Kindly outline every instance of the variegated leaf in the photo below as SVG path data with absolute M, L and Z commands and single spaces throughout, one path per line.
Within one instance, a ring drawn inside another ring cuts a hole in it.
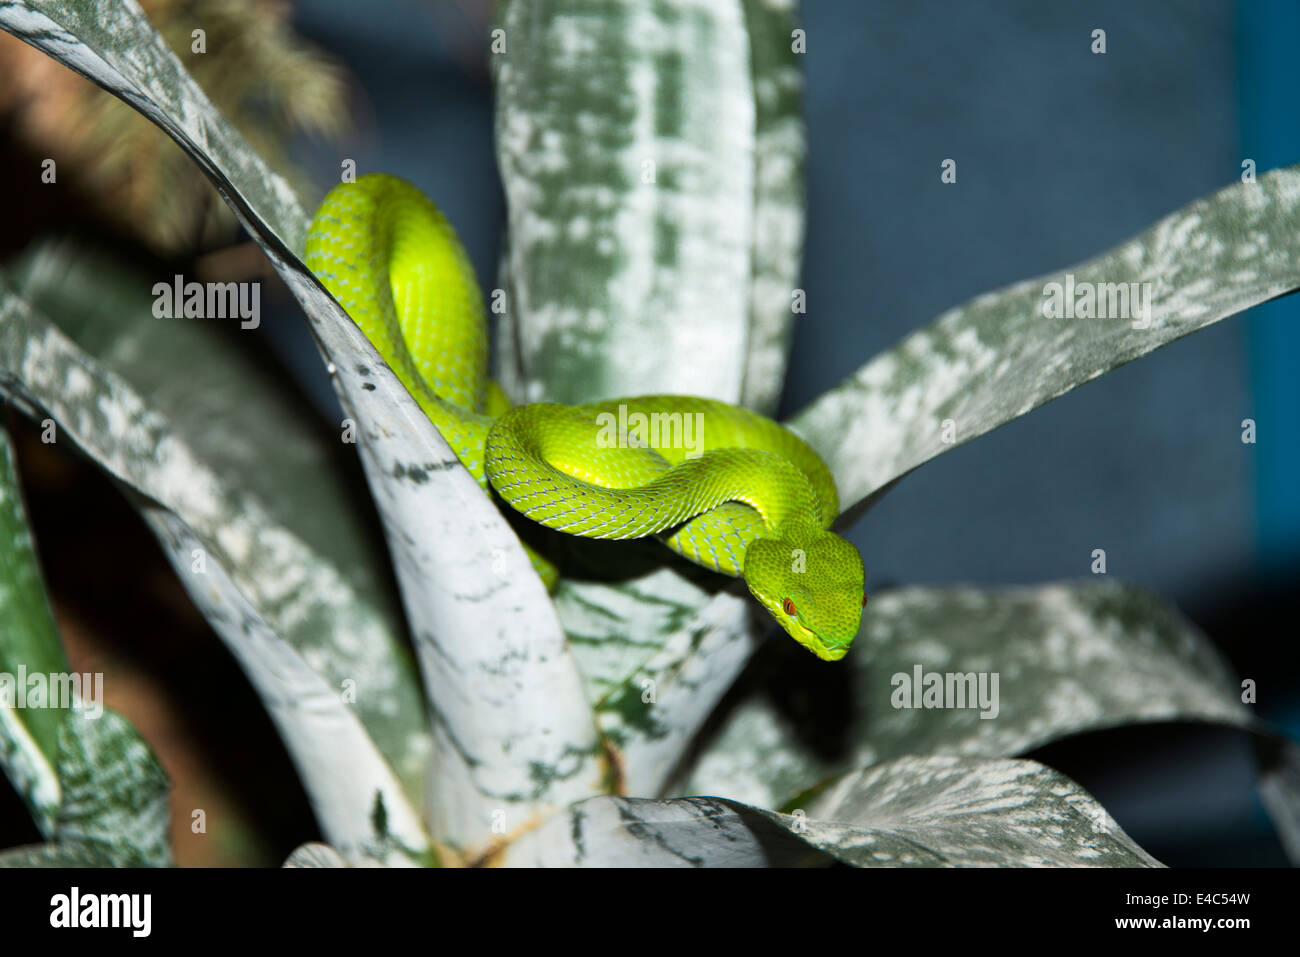
M 120 375 L 148 407 L 166 411 L 167 426 L 210 472 L 203 484 L 215 490 L 198 511 L 177 511 L 212 545 L 215 560 L 224 565 L 267 622 L 333 687 L 353 689 L 354 711 L 417 805 L 427 780 L 430 742 L 417 668 L 401 636 L 401 610 L 378 576 L 386 555 L 363 521 L 365 502 L 358 502 L 346 477 L 352 449 L 316 420 L 287 383 L 233 344 L 218 320 L 159 319 L 152 312 L 154 282 L 172 283 L 172 276 L 154 276 L 96 246 L 68 237 L 31 246 L 13 267 L 12 278 L 21 295 L 105 369 Z M 166 500 L 178 510 L 193 506 L 173 495 Z
M 286 868 L 298 869 L 307 868 L 341 868 L 347 865 L 338 852 L 328 845 L 314 842 L 301 845 L 291 853 L 282 866 Z
M 575 401 L 657 391 L 703 394 L 770 407 L 779 395 L 802 235 L 802 128 L 797 100 L 801 81 L 791 46 L 792 4 L 778 1 L 706 3 L 690 0 L 655 5 L 562 0 L 537 4 L 512 1 L 500 6 L 503 49 L 491 54 L 497 90 L 498 153 L 509 206 L 509 244 L 502 271 L 508 294 L 499 351 L 499 377 L 516 400 Z M 630 575 L 619 585 L 568 579 L 556 593 L 556 605 L 611 743 L 622 752 L 623 786 L 633 793 L 661 776 L 745 662 L 749 620 L 742 601 L 729 594 L 708 605 L 711 590 L 670 570 Z M 639 702 L 650 681 L 668 698 L 649 716 Z M 723 653 L 686 666 L 688 648 L 718 647 Z
M 159 541 L 188 594 L 241 666 L 275 724 L 306 788 L 322 830 L 349 861 L 397 866 L 426 863 L 432 855 L 419 813 L 348 703 L 345 690 L 327 680 L 298 648 L 283 639 L 259 614 L 220 564 L 210 563 L 202 573 L 195 572 L 191 557 L 202 542 L 176 514 L 143 501 L 136 505 Z
M 1093 583 L 991 591 L 971 588 L 913 588 L 873 595 L 853 650 L 843 663 L 849 670 L 836 694 L 829 688 L 790 715 L 774 706 L 770 692 L 748 696 L 732 710 L 704 746 L 678 793 L 723 793 L 760 806 L 779 807 L 827 777 L 908 754 L 942 754 L 994 758 L 1014 756 L 1070 734 L 1131 723 L 1192 720 L 1250 729 L 1256 722 L 1240 701 L 1238 686 L 1211 645 L 1186 619 L 1143 591 L 1122 585 Z M 927 674 L 950 675 L 974 675 L 976 697 L 982 672 L 990 706 L 965 696 L 971 682 L 954 680 L 944 707 L 915 707 L 915 669 L 921 668 L 923 689 Z M 776 689 L 782 674 L 804 683 L 817 680 L 816 665 L 778 655 L 762 687 Z
M 597 710 L 601 727 L 622 755 L 624 790 L 631 794 L 655 794 L 717 698 L 731 684 L 751 652 L 752 632 L 746 602 L 730 594 L 708 605 L 708 593 L 684 577 L 663 569 L 612 588 L 575 581 L 562 582 L 555 600 Z M 788 353 L 792 321 L 791 295 L 799 276 L 804 225 L 803 172 L 805 141 L 801 105 L 802 74 L 792 40 L 795 23 L 793 0 L 744 0 L 756 116 L 752 285 L 741 403 L 768 412 L 778 401 Z
M 749 42 L 756 114 L 752 282 L 749 326 L 741 401 L 743 405 L 772 415 L 781 396 L 795 315 L 793 298 L 799 281 L 805 228 L 804 163 L 806 144 L 801 98 L 803 83 L 800 52 L 795 52 L 796 0 L 743 0 Z
M 505 847 L 494 861 L 510 866 L 579 867 L 735 867 L 824 866 L 834 860 L 858 866 L 1159 866 L 1119 828 L 1093 798 L 1067 778 L 1033 761 L 904 758 L 879 767 L 847 774 L 793 814 L 780 814 L 709 796 L 658 801 L 604 796 L 581 802 Z
M 1081 283 L 1149 282 L 1151 311 L 1147 328 L 1137 329 L 1123 319 L 1049 320 L 1039 312 L 1047 282 L 1065 281 L 1065 273 L 1024 282 L 959 307 L 863 367 L 857 375 L 804 410 L 789 424 L 806 436 L 833 468 L 846 513 L 864 504 L 907 471 L 952 445 L 944 443 L 944 421 L 952 419 L 958 442 L 977 436 L 1106 371 L 1219 319 L 1300 287 L 1300 168 L 1288 168 L 1262 176 L 1257 183 L 1230 187 L 1162 221 L 1134 240 L 1097 259 L 1068 271 Z M 625 747 L 625 761 L 635 766 L 639 750 L 662 751 L 662 743 L 648 736 Z M 772 730 L 750 728 L 740 736 L 772 743 Z M 763 803 L 763 786 L 740 795 Z M 772 775 L 786 760 L 774 757 L 765 770 Z M 710 688 L 718 701 L 726 687 L 719 682 Z M 742 632 L 735 631 L 729 640 L 750 643 Z M 685 724 L 670 722 L 687 738 Z M 723 605 L 730 596 L 720 596 L 712 601 Z M 719 613 L 701 608 L 701 617 Z M 661 716 L 655 731 L 669 723 Z
M 55 831 L 56 842 L 73 846 L 86 845 L 102 850 L 117 866 L 168 866 L 172 863 L 168 806 L 169 780 L 148 746 L 126 720 L 109 709 L 97 715 L 88 711 L 67 713 L 60 730 L 58 770 L 62 794 Z
M 802 410 L 788 423 L 818 450 L 835 475 L 844 512 L 929 459 L 1024 414 L 1086 382 L 1209 324 L 1300 288 L 1300 167 L 1288 167 L 1260 176 L 1256 182 L 1233 185 L 1173 213 L 1133 239 L 1083 264 L 982 295 L 953 309 L 861 367 L 858 372 Z M 1140 301 L 1149 305 L 1149 315 L 1130 318 L 1046 318 L 1048 283 L 1059 283 L 1064 298 L 1069 276 L 1077 298 L 1090 288 L 1109 313 L 1122 307 L 1119 284 L 1139 283 Z
M 938 756 L 904 758 L 839 777 L 793 816 L 773 815 L 813 845 L 855 866 L 1060 867 L 1151 867 L 1160 865 L 1131 839 L 1090 795 L 1068 778 L 1035 762 L 1020 760 L 980 760 Z
M 441 838 L 463 847 L 487 842 L 495 811 L 505 810 L 520 825 L 552 807 L 598 792 L 602 785 L 594 724 L 551 604 L 511 530 L 366 339 L 298 259 L 307 220 L 292 192 L 218 113 L 154 32 L 133 0 L 98 11 L 78 3 L 0 0 L 0 25 L 78 70 L 140 110 L 185 148 L 213 180 L 305 310 L 330 367 L 342 404 L 357 428 L 361 456 L 385 529 L 432 706 L 435 774 L 429 792 L 429 824 Z
M 518 366 L 501 377 L 522 387 L 514 400 L 571 402 L 660 391 L 705 395 L 735 401 L 741 396 L 750 308 L 755 175 L 755 108 L 748 35 L 741 0 L 668 0 L 652 5 L 621 0 L 506 0 L 498 7 L 500 45 L 491 54 L 497 93 L 497 150 L 507 201 L 512 334 L 502 339 L 502 363 Z
M 700 728 L 741 672 L 753 653 L 756 637 L 773 626 L 761 617 L 767 614 L 739 595 L 724 594 L 694 610 L 686 621 L 655 655 L 640 664 L 630 677 L 600 700 L 597 706 L 598 721 L 620 761 L 622 793 L 637 795 L 660 795 Z
M 603 796 L 577 803 L 506 846 L 492 862 L 509 867 L 630 867 L 819 867 L 833 863 L 835 858 L 808 844 L 758 810 L 717 798 L 701 797 L 661 801 Z
M 0 623 L 0 754 L 0 766 L 45 836 L 52 836 L 61 792 L 56 768 L 59 728 L 67 710 L 56 707 L 17 707 L 19 687 L 30 673 L 46 676 L 65 674 L 69 669 L 47 599 L 23 505 L 13 449 L 8 432 L 0 427 Z
M 270 669 L 264 674 L 249 673 L 291 750 L 308 749 L 294 755 L 323 829 L 338 845 L 364 852 L 357 833 L 370 837 L 369 809 L 381 793 L 393 820 L 419 821 L 393 772 L 343 698 L 346 681 L 358 682 L 358 700 L 383 713 L 382 688 L 394 684 L 394 662 L 373 654 L 387 642 L 376 616 L 353 598 L 344 580 L 288 530 L 276 524 L 253 495 L 230 489 L 173 430 L 167 418 L 147 405 L 120 377 L 106 371 L 17 296 L 0 285 L 0 390 L 39 420 L 52 419 L 58 440 L 80 449 L 117 480 L 140 495 L 137 505 L 150 520 L 196 603 L 243 663 Z M 322 644 L 319 635 L 302 635 L 293 626 L 328 620 L 346 641 Z M 275 654 L 259 662 L 240 647 L 245 633 L 231 623 L 253 627 L 262 645 Z M 308 687 L 314 692 L 314 708 L 293 707 L 293 695 Z M 347 726 L 346 740 L 318 739 L 318 723 L 334 733 Z M 417 825 L 401 835 L 418 852 L 424 850 Z M 330 750 L 328 766 L 312 759 L 313 750 Z M 330 654 L 331 643 L 354 651 L 351 658 Z M 399 753 L 419 755 L 419 750 L 402 741 Z M 298 671 L 281 666 L 274 656 L 293 662 Z M 366 657 L 365 639 L 373 640 L 372 657 Z M 275 627 L 262 616 L 275 612 Z
M 40 844 L 21 846 L 0 851 L 0 868 L 102 868 L 114 866 L 114 860 L 106 851 L 95 845 L 48 842 Z

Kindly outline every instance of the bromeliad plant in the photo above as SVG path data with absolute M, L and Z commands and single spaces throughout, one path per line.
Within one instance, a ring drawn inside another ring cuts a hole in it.
M 0 25 L 121 97 L 177 140 L 213 181 L 304 308 L 341 402 L 386 533 L 406 620 L 391 603 L 339 467 L 351 446 L 322 440 L 301 408 L 197 323 L 155 320 L 148 305 L 153 281 L 56 243 L 27 251 L 0 295 L 0 385 L 9 399 L 98 464 L 128 492 L 195 602 L 248 674 L 291 753 L 329 845 L 300 848 L 289 863 L 719 864 L 1155 865 L 1090 795 L 1059 773 L 1018 755 L 1074 733 L 1132 723 L 1183 720 L 1238 727 L 1271 744 L 1261 786 L 1287 843 L 1296 850 L 1295 748 L 1255 721 L 1211 645 L 1161 601 L 1124 585 L 1063 585 L 1006 591 L 909 588 L 873 595 L 845 669 L 856 705 L 834 758 L 803 746 L 798 727 L 755 693 L 718 708 L 771 626 L 743 594 L 667 561 L 667 553 L 639 554 L 624 575 L 571 575 L 549 596 L 509 524 L 363 335 L 302 262 L 309 209 L 215 109 L 131 1 L 0 0 Z M 790 5 L 756 0 L 663 3 L 503 0 L 490 44 L 497 92 L 497 147 L 510 215 L 497 312 L 500 380 L 513 401 L 581 403 L 616 395 L 701 392 L 770 413 L 784 372 L 802 232 L 800 77 Z M 951 418 L 970 440 L 1158 346 L 1300 286 L 1300 169 L 1290 167 L 1197 201 L 1116 249 L 1070 270 L 1077 282 L 1151 283 L 1150 321 L 1044 321 L 1039 308 L 1048 277 L 1023 282 L 953 309 L 868 364 L 787 422 L 824 457 L 838 485 L 843 528 L 904 474 L 949 448 L 940 423 Z M 127 722 L 0 707 L 0 759 L 50 842 L 5 853 L 6 863 L 168 864 L 165 778 Z M 25 532 L 10 458 L 3 483 L 6 554 L 0 666 L 66 670 Z M 891 677 L 920 665 L 947 673 L 1012 672 L 992 721 L 969 709 L 895 710 Z

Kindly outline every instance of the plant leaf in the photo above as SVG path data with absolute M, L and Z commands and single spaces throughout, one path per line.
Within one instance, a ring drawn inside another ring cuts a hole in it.
M 799 282 L 805 227 L 804 161 L 806 153 L 806 137 L 803 120 L 801 54 L 794 52 L 795 0 L 743 0 L 749 42 L 756 115 L 751 311 L 741 401 L 743 405 L 771 415 L 780 399 L 795 317 L 791 296 Z
M 351 465 L 348 447 L 311 417 L 309 410 L 268 367 L 253 362 L 213 320 L 158 319 L 152 313 L 154 281 L 173 282 L 70 236 L 33 244 L 13 266 L 13 279 L 23 298 L 105 368 L 121 376 L 148 407 L 166 410 L 168 427 L 209 471 L 208 484 L 220 487 L 201 513 L 181 511 L 190 525 L 223 549 L 221 560 L 259 612 L 334 688 L 355 687 L 354 711 L 411 796 L 418 800 L 427 782 L 430 739 L 416 664 L 400 636 L 401 610 L 376 573 L 386 559 L 381 543 L 369 534 L 358 498 L 347 484 L 344 470 Z
M 780 689 L 781 673 L 797 684 L 811 677 L 798 660 L 773 661 L 772 673 L 758 679 L 764 691 L 745 696 L 723 719 L 702 747 L 681 789 L 687 793 L 723 792 L 759 806 L 780 807 L 827 777 L 909 754 L 940 754 L 987 758 L 1012 757 L 1072 734 L 1141 722 L 1202 721 L 1246 729 L 1260 727 L 1239 699 L 1240 689 L 1214 649 L 1191 623 L 1157 599 L 1129 585 L 1085 583 L 992 591 L 970 588 L 909 588 L 872 596 L 837 696 L 830 685 L 802 707 L 777 707 L 771 698 L 790 700 Z M 924 673 L 998 673 L 997 717 L 983 720 L 980 707 L 894 708 L 894 698 L 914 704 L 894 676 L 913 678 L 918 665 Z
M 711 797 L 683 798 L 668 801 L 602 796 L 577 803 L 507 845 L 493 861 L 511 867 L 824 867 L 835 861 L 829 854 L 812 847 L 760 811 L 734 802 Z
M 54 675 L 67 673 L 69 669 L 45 592 L 24 510 L 12 444 L 8 432 L 0 426 L 0 623 L 0 693 L 0 765 L 44 835 L 51 836 L 61 795 L 56 766 L 59 728 L 67 709 L 50 707 L 16 707 L 18 686 L 26 674 Z M 4 677 L 14 684 L 6 689 Z
M 949 311 L 874 359 L 794 416 L 788 424 L 808 440 L 832 469 L 845 513 L 921 463 L 1020 416 L 1090 380 L 1196 330 L 1300 287 L 1300 167 L 1288 167 L 1260 176 L 1256 182 L 1231 185 L 1172 214 L 1133 239 L 1083 264 L 980 296 Z M 1048 319 L 1042 311 L 1047 283 L 1065 283 L 1068 274 L 1078 283 L 1150 283 L 1150 327 L 1138 329 L 1127 319 Z M 942 424 L 950 419 L 956 435 L 950 441 Z
M 308 791 L 323 832 L 350 861 L 398 865 L 421 863 L 431 849 L 419 815 L 402 790 L 391 769 L 344 698 L 344 692 L 316 670 L 300 650 L 280 637 L 250 604 L 220 564 L 211 561 L 203 574 L 194 574 L 191 557 L 202 542 L 176 514 L 143 501 L 136 504 L 146 522 L 155 533 L 188 593 L 244 670 L 276 726 Z
M 793 815 L 781 814 L 718 798 L 698 797 L 658 800 L 602 797 L 581 801 L 505 847 L 495 861 L 511 866 L 574 867 L 744 867 L 825 866 L 834 860 L 858 866 L 1159 866 L 1135 844 L 1090 795 L 1059 773 L 1030 761 L 960 759 L 951 757 L 909 758 L 843 776 Z
M 599 791 L 603 783 L 594 724 L 553 608 L 512 531 L 360 331 L 298 259 L 307 220 L 292 192 L 212 107 L 131 0 L 101 13 L 74 3 L 43 3 L 39 12 L 26 1 L 0 0 L 0 25 L 65 63 L 129 102 L 168 133 L 204 168 L 305 310 L 332 371 L 336 390 L 359 435 L 359 450 L 385 529 L 432 709 L 434 778 L 429 791 L 429 823 L 439 837 L 462 847 L 488 843 L 495 812 L 505 809 L 522 822 L 551 808 Z
M 318 561 L 292 533 L 275 525 L 254 497 L 230 490 L 173 431 L 167 419 L 151 408 L 118 377 L 106 371 L 4 285 L 0 283 L 0 389 L 36 419 L 49 418 L 56 422 L 58 440 L 69 440 L 108 473 L 138 494 L 137 507 L 156 520 L 155 534 L 168 530 L 163 544 L 197 606 L 215 616 L 224 603 L 240 610 L 235 620 L 255 623 L 261 644 L 298 663 L 308 658 L 328 676 L 334 663 L 320 660 L 315 638 L 296 649 L 254 610 L 248 595 L 260 606 L 308 623 L 323 618 L 382 649 L 384 637 L 372 615 L 348 613 L 346 584 L 328 564 Z M 369 808 L 379 790 L 397 821 L 416 817 L 399 811 L 409 803 L 388 766 L 337 691 L 316 698 L 316 709 L 275 706 L 280 699 L 292 700 L 279 683 L 295 687 L 288 672 L 270 672 L 250 675 L 291 750 L 312 739 L 310 730 L 325 717 L 356 730 L 345 741 L 332 741 L 332 761 L 352 770 L 340 777 L 303 777 L 324 831 L 340 846 L 355 848 L 358 829 L 369 835 L 368 812 L 356 820 L 331 815 L 331 808 Z M 244 632 L 225 627 L 228 615 L 209 619 L 233 651 L 247 663 L 238 643 Z M 360 668 L 355 658 L 342 677 L 360 681 L 364 692 L 366 674 L 382 688 L 383 668 Z M 313 572 L 309 582 L 280 573 L 283 569 Z M 300 770 L 308 773 L 315 766 L 305 755 L 294 754 Z M 313 670 L 311 676 L 329 690 L 339 686 Z M 184 552 L 169 547 L 183 536 Z M 341 613 L 336 603 L 344 595 Z
M 626 794 L 655 794 L 721 693 L 730 685 L 752 651 L 746 602 L 728 594 L 710 602 L 709 593 L 665 568 L 615 588 L 565 580 L 554 597 L 597 710 L 600 727 L 623 754 Z M 790 39 L 795 25 L 794 3 L 783 0 L 743 0 L 755 105 L 754 232 L 749 336 L 747 341 L 741 404 L 769 412 L 779 399 L 792 329 L 791 291 L 798 281 L 804 228 L 803 160 L 806 148 L 801 105 L 802 73 Z M 645 702 L 647 682 L 653 682 L 655 702 Z
M 502 338 L 502 364 L 517 366 L 501 378 L 519 388 L 515 401 L 581 402 L 613 396 L 675 391 L 737 401 L 741 395 L 753 268 L 755 109 L 748 34 L 740 0 L 667 0 L 654 4 L 581 0 L 504 0 L 497 11 L 505 49 L 491 55 L 496 87 L 497 150 L 507 201 L 512 330 Z
M 55 837 L 59 844 L 92 846 L 103 850 L 116 866 L 169 866 L 171 862 L 168 803 L 169 781 L 149 747 L 124 717 L 106 709 L 97 718 L 88 713 L 68 713 L 60 729 L 58 770 L 63 797 L 58 812 Z
M 47 842 L 39 844 L 21 846 L 0 851 L 0 868 L 102 868 L 114 866 L 115 862 L 103 849 L 96 845 Z
M 695 736 L 726 691 L 734 684 L 753 652 L 753 635 L 762 633 L 762 626 L 752 623 L 759 613 L 744 598 L 725 593 L 695 610 L 682 628 L 676 631 L 659 652 L 639 665 L 634 673 L 597 703 L 598 724 L 621 757 L 623 793 L 638 795 L 660 795 Z
M 803 833 L 806 841 L 855 866 L 1059 867 L 1064 866 L 1149 867 L 1161 866 L 1131 839 L 1090 795 L 1068 778 L 1036 762 L 1019 760 L 980 760 L 933 756 L 903 758 L 871 768 L 852 772 L 829 784 L 808 806 L 806 816 L 772 815 Z
M 561 0 L 537 3 L 508 0 L 498 9 L 506 49 L 491 56 L 497 92 L 498 155 L 508 200 L 510 237 L 501 272 L 508 308 L 502 318 L 497 376 L 516 400 L 577 402 L 619 394 L 683 391 L 771 407 L 777 399 L 788 346 L 791 289 L 797 278 L 803 226 L 800 76 L 790 42 L 791 3 L 678 0 L 653 6 Z M 554 599 L 610 744 L 622 751 L 623 787 L 636 794 L 663 776 L 749 654 L 749 620 L 735 596 L 711 597 L 718 585 L 663 569 L 629 576 L 619 585 L 565 578 Z M 640 703 L 645 681 L 656 682 L 660 703 L 648 712 Z M 714 646 L 724 653 L 690 667 L 684 655 Z M 654 182 L 641 178 L 653 160 Z
M 341 868 L 347 865 L 338 852 L 328 845 L 316 842 L 302 844 L 291 853 L 282 866 L 286 868 Z

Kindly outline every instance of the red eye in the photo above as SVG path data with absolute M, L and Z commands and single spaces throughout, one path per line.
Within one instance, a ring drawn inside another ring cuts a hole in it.
M 785 613 L 792 618 L 797 617 L 797 611 L 795 606 L 791 599 L 785 598 L 782 606 Z
M 868 598 L 866 594 L 863 595 L 862 603 L 862 607 L 866 607 L 868 600 Z

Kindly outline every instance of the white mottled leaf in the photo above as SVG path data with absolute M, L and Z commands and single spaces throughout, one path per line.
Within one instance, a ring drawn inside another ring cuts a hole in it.
M 357 832 L 369 834 L 369 809 L 381 792 L 393 820 L 418 819 L 391 769 L 342 697 L 342 681 L 357 681 L 361 701 L 367 687 L 381 689 L 395 681 L 379 661 L 356 654 L 346 660 L 326 653 L 316 634 L 294 644 L 264 618 L 274 612 L 277 625 L 327 621 L 347 637 L 346 649 L 369 638 L 381 649 L 385 638 L 374 616 L 350 607 L 348 585 L 328 563 L 320 562 L 291 532 L 276 525 L 253 496 L 225 488 L 220 478 L 174 433 L 167 418 L 150 407 L 117 376 L 101 368 L 15 294 L 0 285 L 0 389 L 36 419 L 52 418 L 58 439 L 80 449 L 108 473 L 138 494 L 137 505 L 154 529 L 195 602 L 245 666 L 272 670 L 249 674 L 293 755 L 322 827 L 339 847 L 358 848 Z M 275 659 L 258 661 L 241 647 L 242 633 L 232 622 L 253 622 L 263 646 L 295 664 L 303 674 L 283 670 Z M 332 715 L 335 741 L 313 737 L 322 710 Z M 293 697 L 307 687 L 316 694 L 316 709 L 292 706 Z M 416 827 L 403 836 L 416 851 L 424 850 Z M 313 750 L 329 750 L 329 766 L 313 759 Z M 354 732 L 339 740 L 340 725 Z M 382 706 L 382 695 L 373 695 L 370 702 Z
M 282 866 L 286 868 L 341 868 L 346 866 L 346 862 L 333 848 L 328 845 L 316 842 L 310 842 L 299 846 L 291 853 Z
M 114 866 L 114 860 L 100 847 L 88 844 L 80 844 L 47 842 L 40 844 L 21 846 L 0 851 L 0 868 L 102 868 Z
M 802 54 L 794 52 L 795 0 L 743 0 L 748 35 L 756 112 L 752 275 L 750 315 L 741 404 L 771 415 L 781 396 L 795 315 L 792 298 L 800 277 L 805 226 L 804 164 L 806 144 L 801 98 L 803 86 Z
M 654 392 L 698 394 L 737 402 L 741 395 L 749 319 L 755 213 L 755 107 L 748 34 L 740 0 L 666 0 L 652 5 L 628 0 L 505 0 L 497 10 L 506 50 L 489 55 L 495 78 L 497 151 L 508 205 L 508 273 L 513 296 L 510 333 L 500 339 L 504 381 L 516 388 L 515 400 L 572 402 Z
M 201 542 L 175 513 L 139 501 L 140 513 L 159 539 L 168 558 L 189 595 L 246 673 L 278 731 L 308 792 L 321 829 L 348 860 L 398 866 L 427 861 L 429 844 L 420 816 L 344 696 L 344 690 L 326 680 L 293 645 L 282 639 L 249 602 L 220 565 L 211 562 L 204 573 L 194 573 L 191 556 Z
M 1078 386 L 1200 328 L 1300 288 L 1300 166 L 1262 174 L 1255 183 L 1231 185 L 1172 214 L 1133 239 L 1083 264 L 982 295 L 953 309 L 867 363 L 842 384 L 825 393 L 788 422 L 824 457 L 836 479 L 843 512 L 929 459 L 1024 414 Z M 1067 274 L 1078 284 L 1150 283 L 1149 327 L 1137 329 L 1129 318 L 1046 318 L 1043 311 L 1047 283 L 1065 283 Z M 955 441 L 945 441 L 944 421 L 955 429 Z
M 683 627 L 677 630 L 656 654 L 639 665 L 630 677 L 598 702 L 597 715 L 600 725 L 619 757 L 624 794 L 660 795 L 692 741 L 725 692 L 733 685 L 754 651 L 754 636 L 773 626 L 756 618 L 767 614 L 739 595 L 724 594 L 696 609 Z
M 782 807 L 798 794 L 830 776 L 909 754 L 941 754 L 995 758 L 1018 755 L 1070 734 L 1141 722 L 1202 721 L 1243 728 L 1256 727 L 1254 718 L 1239 700 L 1239 687 L 1211 645 L 1186 619 L 1147 593 L 1124 585 L 1087 583 L 994 591 L 971 588 L 912 588 L 873 595 L 843 674 L 819 678 L 815 664 L 780 653 L 704 743 L 678 793 L 724 793 L 760 806 Z M 997 674 L 996 716 L 981 718 L 992 710 L 967 700 L 964 707 L 895 708 L 895 700 L 913 704 L 894 676 L 914 677 L 917 666 L 925 673 L 989 675 L 985 687 L 990 693 Z M 814 697 L 798 692 L 815 681 L 822 690 Z
M 68 237 L 32 245 L 11 269 L 19 294 L 106 369 L 121 376 L 148 407 L 166 411 L 167 427 L 209 472 L 199 484 L 214 493 L 198 501 L 171 495 L 167 500 L 200 534 L 261 614 L 331 685 L 355 689 L 354 710 L 416 804 L 427 782 L 430 740 L 415 660 L 401 637 L 401 611 L 378 577 L 386 556 L 377 536 L 371 536 L 344 473 L 353 453 L 336 432 L 316 421 L 274 366 L 259 365 L 233 343 L 219 319 L 157 319 L 152 312 L 154 282 L 172 283 L 172 276 L 152 275 L 90 243 Z
M 438 837 L 461 847 L 488 843 L 494 811 L 505 810 L 521 824 L 549 808 L 598 792 L 602 785 L 594 723 L 552 606 L 512 531 L 360 331 L 299 260 L 307 218 L 292 192 L 218 113 L 161 40 L 132 0 L 98 10 L 67 1 L 40 4 L 0 0 L 0 25 L 79 71 L 140 110 L 177 141 L 204 168 L 302 305 L 331 368 L 337 392 L 358 433 L 359 450 L 386 533 L 432 708 L 434 773 L 429 792 L 429 824 Z
M 570 402 L 657 391 L 699 394 L 770 407 L 779 395 L 802 232 L 802 133 L 798 97 L 801 80 L 790 46 L 790 3 L 683 0 L 652 5 L 584 0 L 511 1 L 498 8 L 506 49 L 491 55 L 497 93 L 498 154 L 508 201 L 508 247 L 502 267 L 508 306 L 499 337 L 498 376 L 517 401 L 543 399 Z M 555 595 L 555 603 L 607 735 L 621 754 L 622 785 L 635 794 L 661 776 L 742 666 L 749 644 L 721 640 L 717 631 L 725 620 L 743 640 L 749 620 L 742 602 L 729 594 L 708 605 L 716 585 L 662 570 L 628 575 L 621 584 L 565 578 Z M 670 703 L 655 711 L 657 723 L 642 722 L 634 704 L 647 680 L 658 684 Z M 725 652 L 686 667 L 683 655 L 702 644 Z
M 516 867 L 768 867 L 825 866 L 832 861 L 862 866 L 1159 866 L 1136 845 L 1090 795 L 1069 779 L 1033 761 L 905 758 L 878 767 L 849 773 L 790 815 L 749 807 L 736 801 L 707 797 L 656 800 L 602 797 L 581 801 L 505 847 L 494 862 Z
M 601 796 L 575 804 L 506 846 L 493 861 L 508 867 L 596 867 L 600 868 L 663 867 L 818 867 L 833 863 L 833 857 L 809 845 L 757 810 L 716 798 L 684 798 L 668 801 Z
M 1160 865 L 1133 841 L 1089 794 L 1068 778 L 1035 762 L 1020 760 L 980 760 L 938 756 L 904 758 L 879 766 L 847 774 L 831 783 L 794 816 L 773 815 L 816 846 L 855 866 L 1058 867 L 1151 867 Z
M 169 866 L 171 862 L 168 803 L 169 780 L 147 744 L 123 717 L 107 709 L 94 718 L 89 711 L 67 713 L 60 730 L 58 770 L 62 795 L 55 830 L 55 842 L 100 848 L 118 866 Z

